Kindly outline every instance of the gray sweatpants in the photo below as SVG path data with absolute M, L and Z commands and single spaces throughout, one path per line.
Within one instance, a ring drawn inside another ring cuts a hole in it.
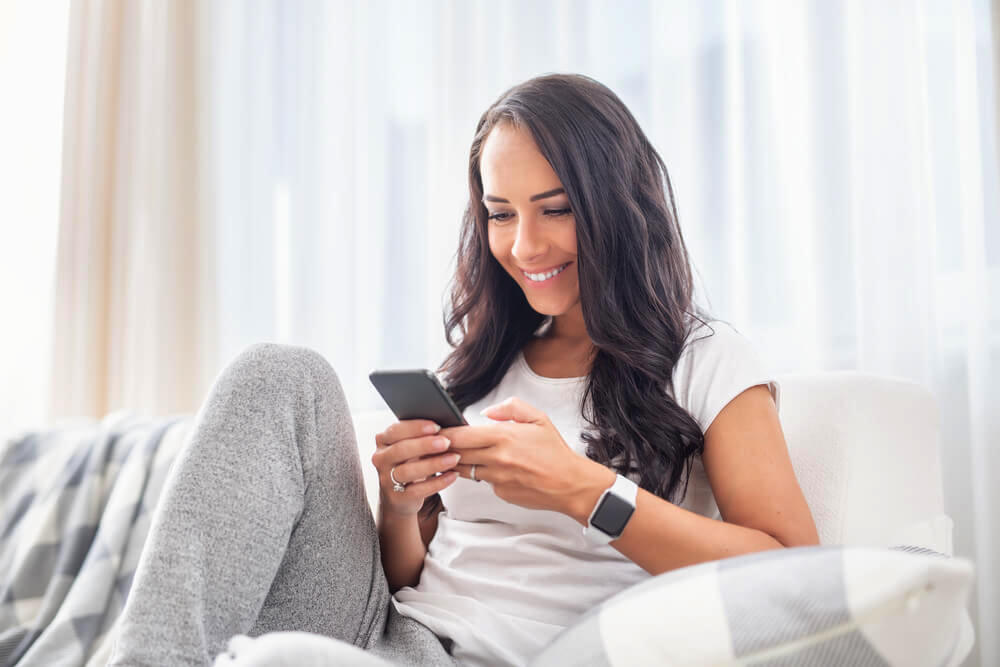
M 175 461 L 161 495 L 123 613 L 109 665 L 301 665 L 372 664 L 450 665 L 457 664 L 431 629 L 395 611 L 381 563 L 377 530 L 367 499 L 351 414 L 337 375 L 322 355 L 306 347 L 261 343 L 246 348 L 220 373 L 195 419 L 189 439 Z

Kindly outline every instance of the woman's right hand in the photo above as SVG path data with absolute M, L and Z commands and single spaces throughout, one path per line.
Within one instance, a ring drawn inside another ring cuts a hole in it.
M 380 488 L 380 505 L 385 510 L 404 515 L 416 515 L 423 505 L 425 498 L 447 487 L 457 479 L 458 473 L 451 470 L 457 463 L 457 453 L 445 453 L 450 444 L 447 439 L 433 431 L 425 432 L 426 427 L 436 428 L 435 422 L 423 419 L 411 419 L 394 422 L 385 431 L 375 434 L 376 450 L 371 459 L 378 472 Z M 394 479 L 407 486 L 404 492 L 394 491 L 390 471 L 394 468 Z M 438 472 L 445 473 L 438 476 L 433 475 Z M 443 445 L 435 444 L 443 440 Z

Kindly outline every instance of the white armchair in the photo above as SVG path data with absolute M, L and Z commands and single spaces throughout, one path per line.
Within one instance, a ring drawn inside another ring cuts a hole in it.
M 939 416 L 934 396 L 925 388 L 910 381 L 847 371 L 806 374 L 793 374 L 777 377 L 782 386 L 782 403 L 779 415 L 796 475 L 813 515 L 822 545 L 885 547 L 897 545 L 916 545 L 953 556 L 952 520 L 944 511 L 939 443 Z M 390 410 L 386 409 L 353 414 L 369 500 L 375 512 L 378 500 L 378 480 L 370 459 L 375 448 L 374 435 L 396 420 Z M 959 664 L 971 650 L 975 636 L 966 611 L 951 664 Z

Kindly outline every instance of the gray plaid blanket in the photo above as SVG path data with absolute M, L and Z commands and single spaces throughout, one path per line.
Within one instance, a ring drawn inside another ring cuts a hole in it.
M 110 654 L 114 626 L 121 613 L 165 478 L 192 422 L 193 416 L 141 417 L 122 410 L 98 420 L 86 420 L 18 434 L 0 442 L 0 666 L 103 665 Z

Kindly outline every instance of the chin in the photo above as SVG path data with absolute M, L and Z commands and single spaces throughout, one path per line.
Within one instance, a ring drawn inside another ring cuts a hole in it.
M 579 300 L 574 300 L 571 304 L 564 306 L 554 306 L 551 304 L 538 304 L 529 299 L 528 300 L 526 295 L 529 305 L 538 313 L 542 315 L 555 317 L 564 315 L 570 312 Z

